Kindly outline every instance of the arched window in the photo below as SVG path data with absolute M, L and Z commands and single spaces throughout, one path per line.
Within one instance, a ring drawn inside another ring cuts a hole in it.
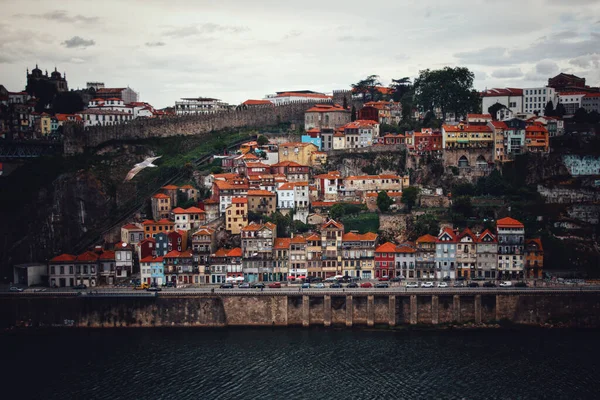
M 483 156 L 484 155 L 479 155 L 476 161 L 476 163 L 477 167 L 482 168 L 487 167 L 487 162 Z
M 469 163 L 467 157 L 463 155 L 463 156 L 460 157 L 458 161 L 458 167 L 468 167 L 469 165 Z

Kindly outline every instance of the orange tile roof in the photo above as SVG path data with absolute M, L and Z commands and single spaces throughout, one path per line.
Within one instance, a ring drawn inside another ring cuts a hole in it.
M 438 239 L 434 236 L 429 234 L 427 234 L 420 237 L 416 240 L 416 243 L 435 243 L 437 240 Z
M 321 174 L 314 177 L 314 178 L 323 179 L 337 179 L 341 178 L 341 175 L 339 171 L 329 171 L 325 174 Z
M 187 213 L 186 210 L 180 207 L 178 207 L 170 211 L 174 213 L 175 214 L 185 214 Z
M 248 161 L 250 162 L 246 162 L 246 167 L 249 168 L 270 168 L 270 165 L 262 163 L 263 162 L 252 162 Z
M 216 180 L 212 183 L 214 184 L 221 190 L 238 189 L 242 190 L 244 189 L 248 189 L 248 186 L 249 187 L 247 183 L 233 183 L 229 181 L 226 181 Z
M 189 185 L 184 185 L 178 188 L 181 189 L 196 189 L 193 186 L 188 184 Z
M 291 239 L 291 243 L 299 244 L 306 243 L 306 238 L 300 235 L 297 235 L 292 238 Z
M 465 228 L 458 236 L 459 241 L 460 240 L 463 238 L 467 236 L 469 236 L 473 242 L 477 242 L 477 237 L 469 228 Z
M 156 222 L 157 224 L 161 224 L 174 225 L 174 222 L 169 220 L 165 218 L 163 218 Z
M 492 117 L 490 114 L 478 114 L 472 113 L 474 114 L 467 114 L 467 119 L 472 118 L 490 119 L 491 121 Z
M 502 121 L 491 121 L 492 125 L 496 128 L 503 129 L 508 129 L 508 127 L 506 123 Z
M 378 247 L 377 248 L 375 251 L 377 253 L 395 253 L 396 251 L 396 245 L 390 242 L 386 242 Z
M 74 255 L 64 253 L 51 259 L 50 262 L 70 262 L 75 261 L 77 257 Z
M 238 247 L 236 247 L 229 251 L 227 254 L 228 257 L 241 257 L 242 255 L 242 249 Z
M 493 240 L 492 243 L 497 241 L 497 240 L 494 234 L 488 229 L 486 229 L 480 234 L 477 241 L 480 242 L 481 242 L 483 238 L 487 235 L 490 235 Z
M 77 256 L 76 261 L 77 262 L 88 262 L 97 261 L 98 259 L 98 254 L 95 253 L 90 251 L 81 254 Z
M 122 229 L 131 230 L 141 230 L 144 229 L 134 224 L 130 223 L 123 226 Z
M 197 207 L 193 206 L 186 209 L 187 213 L 200 214 L 205 213 L 205 211 Z
M 321 241 L 321 236 L 316 233 L 313 233 L 306 238 L 309 241 Z
M 241 104 L 248 105 L 273 105 L 273 103 L 268 100 L 252 100 L 250 99 L 245 101 Z
M 416 251 L 415 249 L 410 246 L 406 245 L 402 245 L 404 246 L 397 246 L 396 249 L 396 253 L 415 253 Z
M 501 219 L 496 222 L 497 227 L 525 227 L 522 223 L 517 220 L 510 217 L 506 217 Z
M 372 241 L 376 239 L 378 235 L 375 233 L 370 232 L 363 234 L 358 234 L 354 232 L 349 232 L 342 235 L 342 241 Z
M 115 252 L 110 250 L 107 250 L 102 253 L 99 258 L 101 260 L 115 260 Z
M 274 249 L 287 249 L 289 248 L 291 243 L 291 239 L 289 238 L 276 238 L 275 241 L 274 245 Z
M 331 226 L 332 224 L 335 228 L 339 229 L 342 229 L 342 231 L 344 227 L 343 224 L 332 219 L 330 219 L 330 220 L 324 223 L 321 228 L 322 230 L 327 228 Z
M 148 256 L 140 260 L 140 262 L 145 263 L 162 263 L 164 257 L 158 257 Z
M 370 120 L 355 120 L 355 121 L 348 123 L 342 127 L 351 129 L 358 128 L 374 128 L 374 126 L 378 123 Z
M 449 235 L 451 237 L 451 241 L 456 241 L 456 236 L 454 232 L 451 228 L 447 227 L 445 228 L 444 228 L 439 236 L 437 241 L 440 242 L 439 237 L 441 237 L 445 234 Z
M 160 199 L 164 199 L 171 198 L 167 195 L 162 193 L 158 193 L 152 196 L 154 198 Z
M 244 204 L 248 203 L 248 199 L 244 197 L 233 197 L 235 198 L 231 199 L 231 204 Z
M 197 235 L 212 235 L 215 231 L 215 230 L 209 227 L 205 226 L 201 226 L 196 232 L 194 232 L 192 236 Z

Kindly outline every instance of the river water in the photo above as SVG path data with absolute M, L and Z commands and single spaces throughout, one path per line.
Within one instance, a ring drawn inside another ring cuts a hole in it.
M 597 331 L 551 330 L 418 331 L 293 329 L 228 329 L 224 330 L 154 329 L 77 330 L 58 329 L 46 331 L 11 332 L 0 335 L 3 357 L 4 399 L 355 399 L 600 399 L 600 354 Z

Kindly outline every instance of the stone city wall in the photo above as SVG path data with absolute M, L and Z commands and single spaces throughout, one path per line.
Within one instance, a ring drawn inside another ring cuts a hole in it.
M 238 326 L 322 326 L 385 325 L 420 324 L 429 325 L 473 323 L 477 324 L 504 321 L 525 325 L 558 324 L 577 327 L 600 327 L 600 292 L 524 293 L 505 291 L 493 291 L 472 294 L 389 292 L 323 293 L 273 294 L 269 293 L 227 294 L 193 294 L 183 295 L 162 293 L 157 296 L 138 296 L 126 297 L 35 295 L 3 295 L 0 299 L 0 328 L 49 326 L 102 328 L 125 327 L 215 327 Z
M 131 140 L 182 135 L 196 135 L 224 129 L 247 127 L 260 127 L 271 126 L 283 123 L 304 123 L 304 112 L 314 104 L 314 102 L 293 102 L 278 106 L 261 106 L 190 116 L 176 116 L 164 118 L 144 119 L 138 119 L 125 124 L 109 126 L 86 127 L 76 124 L 68 124 L 64 126 L 64 132 L 63 150 L 66 155 L 81 153 L 86 148 L 93 148 L 112 140 Z

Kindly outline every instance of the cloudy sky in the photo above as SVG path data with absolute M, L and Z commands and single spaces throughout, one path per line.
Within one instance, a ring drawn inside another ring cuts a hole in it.
M 308 89 L 327 92 L 344 88 L 370 74 L 378 74 L 386 86 L 392 78 L 417 77 L 419 70 L 447 66 L 466 66 L 476 73 L 475 88 L 541 86 L 551 76 L 562 71 L 585 77 L 590 85 L 600 85 L 600 0 L 417 0 L 340 1 L 242 0 L 168 0 L 90 1 L 0 0 L 3 17 L 0 21 L 0 83 L 12 91 L 24 89 L 27 69 L 39 64 L 42 69 L 66 71 L 70 88 L 84 87 L 87 81 L 100 81 L 111 87 L 129 86 L 140 92 L 141 98 L 157 107 L 172 105 L 180 97 L 211 96 L 235 103 L 283 90 Z

